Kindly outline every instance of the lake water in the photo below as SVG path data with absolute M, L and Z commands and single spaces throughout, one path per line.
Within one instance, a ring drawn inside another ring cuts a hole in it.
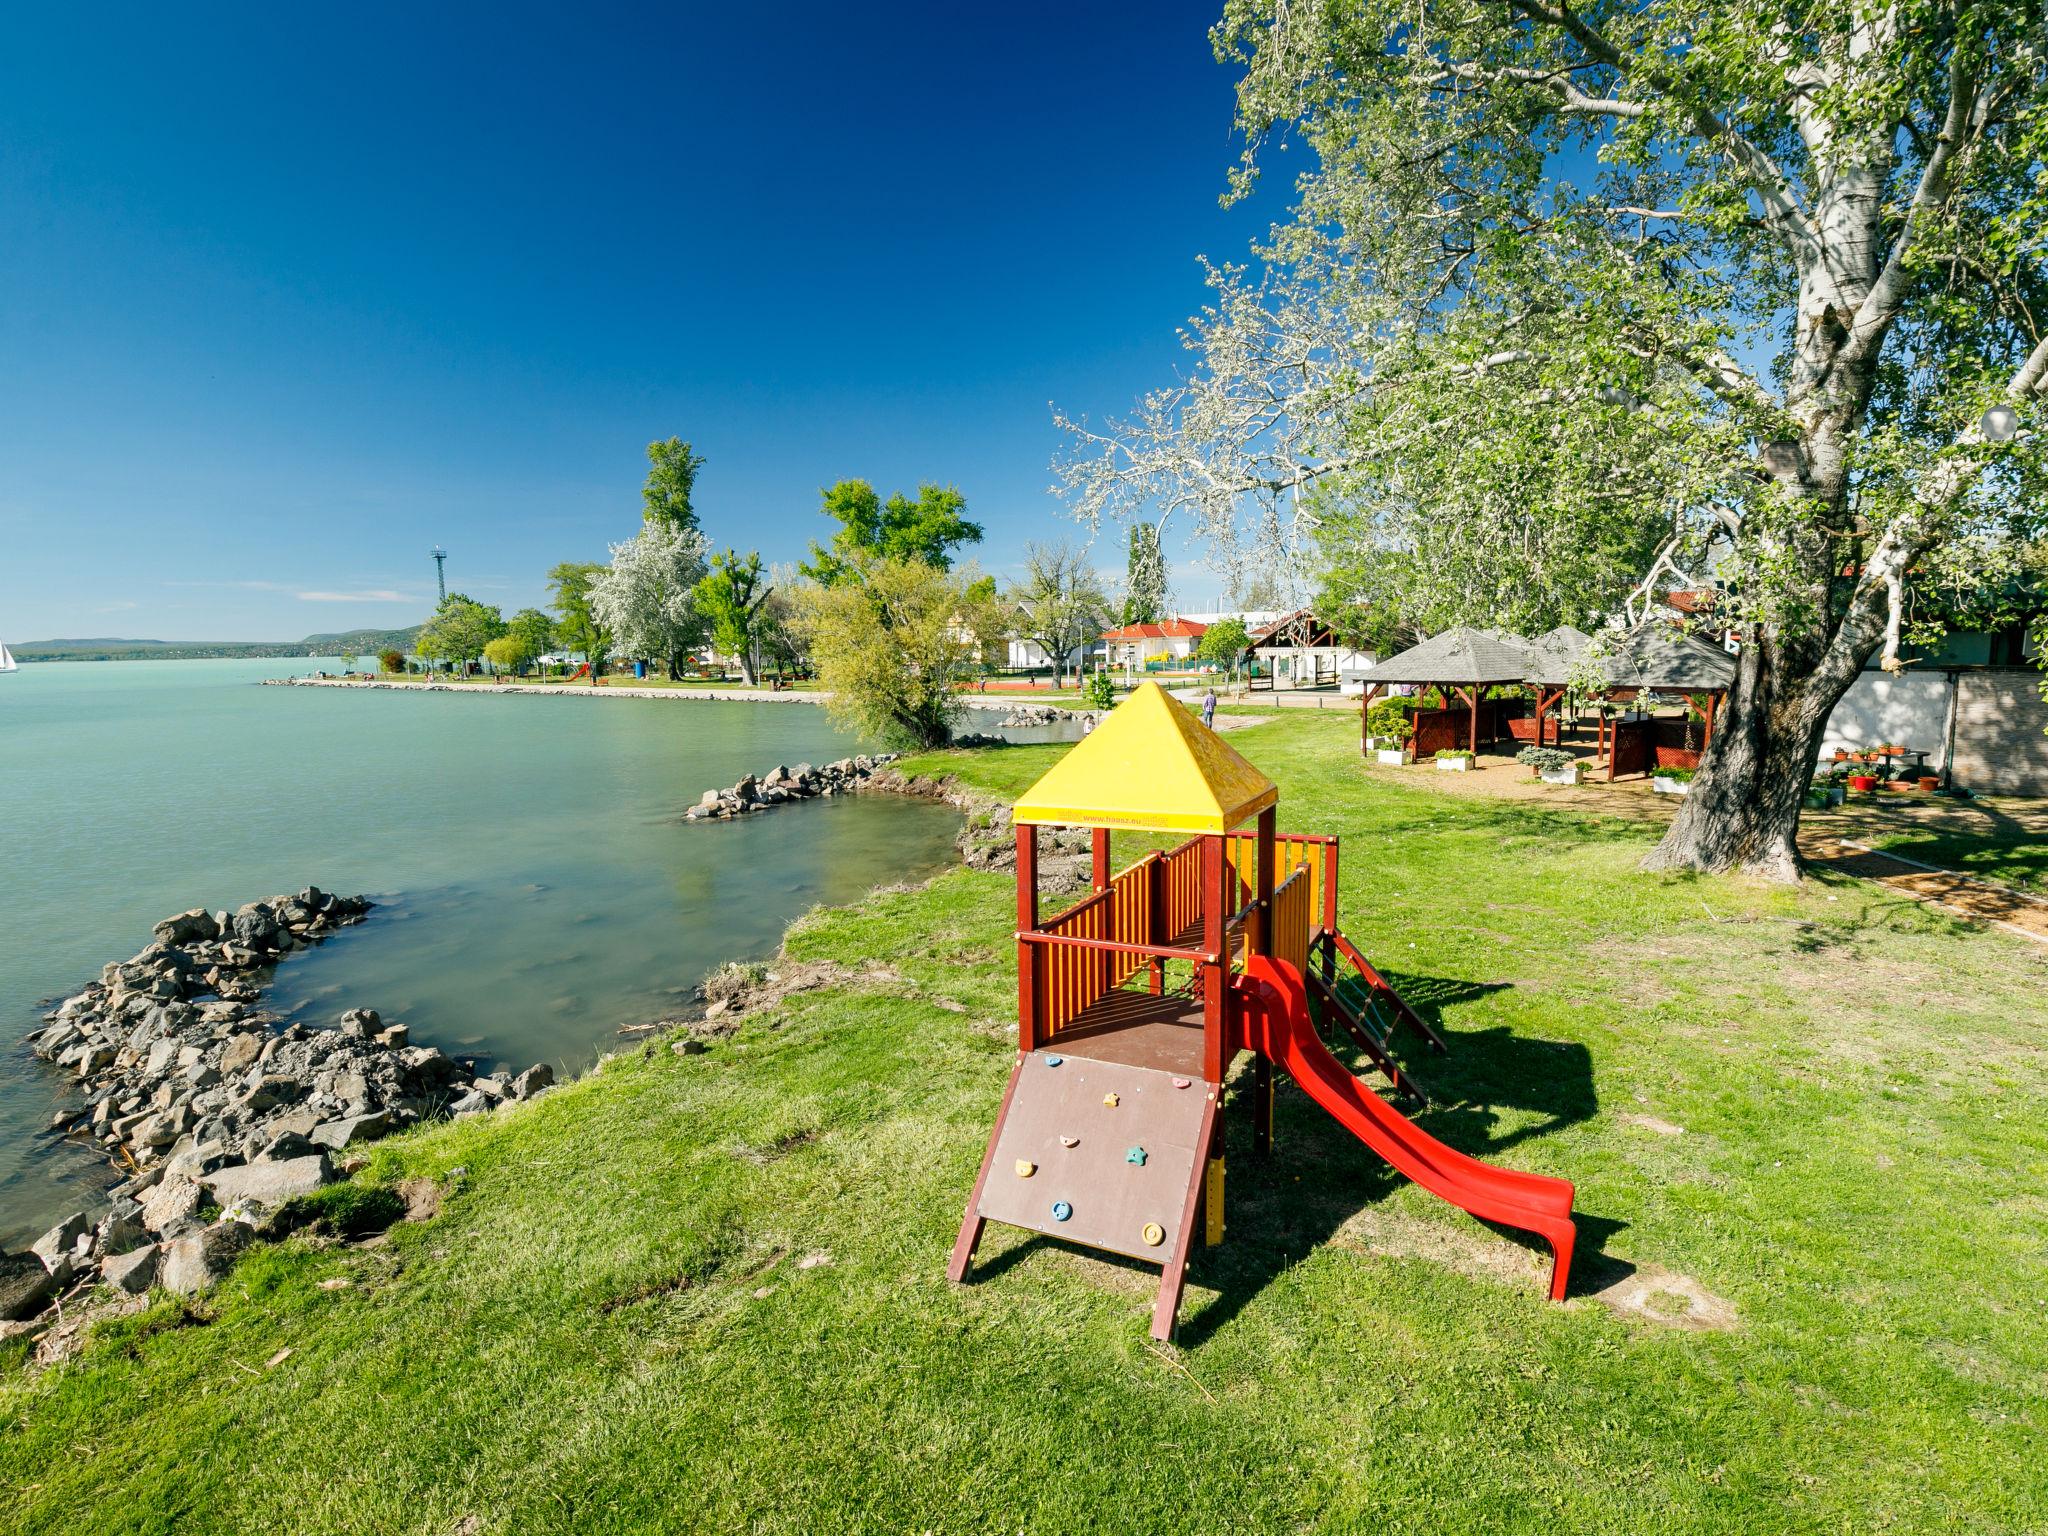
M 823 762 L 864 749 L 812 705 L 618 700 L 255 687 L 261 678 L 339 668 L 330 660 L 30 664 L 0 679 L 0 1244 L 14 1248 L 66 1213 L 96 1199 L 112 1177 L 95 1151 L 42 1135 L 66 1080 L 19 1045 L 41 1008 L 147 944 L 153 922 L 193 905 L 219 909 L 310 884 L 379 901 L 367 923 L 285 961 L 265 999 L 277 1013 L 327 1024 L 343 1008 L 364 1005 L 411 1026 L 414 1040 L 520 1068 L 541 1060 L 574 1072 L 617 1043 L 619 1026 L 674 1013 L 718 963 L 772 953 L 786 925 L 813 904 L 851 901 L 876 884 L 923 876 L 947 863 L 959 818 L 945 806 L 886 796 L 815 800 L 728 824 L 684 825 L 680 814 L 706 790 L 782 763 Z

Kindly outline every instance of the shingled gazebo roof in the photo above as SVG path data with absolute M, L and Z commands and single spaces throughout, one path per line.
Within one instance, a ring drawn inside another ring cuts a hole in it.
M 1581 659 L 1592 639 L 1588 634 L 1569 625 L 1560 625 L 1530 642 L 1524 680 L 1532 684 L 1556 687 L 1566 685 L 1572 669 Z
M 1461 627 L 1447 630 L 1411 648 L 1377 663 L 1362 675 L 1369 685 L 1398 684 L 1477 686 L 1523 682 L 1529 659 L 1522 642 L 1512 644 L 1492 633 Z
M 1596 660 L 1608 687 L 1672 693 L 1702 693 L 1724 691 L 1734 686 L 1738 658 L 1721 648 L 1663 622 L 1652 622 L 1636 628 Z

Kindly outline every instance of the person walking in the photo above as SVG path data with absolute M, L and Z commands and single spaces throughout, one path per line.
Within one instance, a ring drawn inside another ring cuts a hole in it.
M 1214 729 L 1214 721 L 1218 700 L 1212 684 L 1206 692 L 1202 702 L 1201 717 L 1205 728 Z

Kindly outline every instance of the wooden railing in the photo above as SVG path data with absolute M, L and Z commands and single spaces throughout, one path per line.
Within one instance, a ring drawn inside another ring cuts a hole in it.
M 1315 884 L 1307 865 L 1302 865 L 1275 890 L 1272 902 L 1272 950 L 1275 956 L 1290 963 L 1303 975 L 1307 974 L 1311 937 L 1316 924 L 1316 907 L 1313 899 Z
M 1276 889 L 1298 871 L 1307 870 L 1310 884 L 1306 895 L 1312 922 L 1335 928 L 1335 886 L 1338 857 L 1338 839 L 1326 835 L 1277 833 L 1274 842 L 1274 881 Z M 1255 885 L 1256 833 L 1245 828 L 1227 835 L 1225 853 L 1248 893 Z

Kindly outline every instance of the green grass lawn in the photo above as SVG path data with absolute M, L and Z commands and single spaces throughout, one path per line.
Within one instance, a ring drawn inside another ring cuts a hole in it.
M 1346 929 L 1446 1031 L 1452 1056 L 1411 1058 L 1438 1098 L 1426 1126 L 1468 1152 L 1576 1180 L 1582 1223 L 1578 1300 L 1544 1302 L 1545 1256 L 1402 1183 L 1291 1088 L 1282 1090 L 1276 1155 L 1255 1161 L 1234 1124 L 1227 1244 L 1196 1256 L 1176 1349 L 1146 1339 L 1155 1272 L 993 1228 L 969 1288 L 949 1288 L 942 1269 L 1014 1052 L 1010 880 L 962 871 L 805 920 L 789 939 L 792 956 L 890 968 L 859 984 L 793 997 L 700 1057 L 637 1052 L 527 1108 L 386 1143 L 365 1178 L 431 1175 L 450 1185 L 443 1211 L 366 1248 L 296 1238 L 256 1253 L 198 1309 L 167 1301 L 103 1331 L 82 1359 L 0 1388 L 0 1518 L 15 1531 L 823 1531 L 2030 1532 L 2047 1526 L 2048 1070 L 2039 949 L 1850 881 L 1787 889 L 1636 873 L 1653 826 L 1450 796 L 1359 770 L 1353 722 L 1294 713 L 1231 738 L 1280 782 L 1283 828 L 1341 832 Z M 1734 1326 L 1695 1331 L 1620 1312 L 1584 1293 L 1633 1274 L 1725 1303 Z M 1060 750 L 940 754 L 910 764 L 1014 792 Z
M 1848 805 L 1813 822 L 1879 849 L 2037 893 L 2048 893 L 2048 809 L 2040 802 L 1988 796 L 1966 800 L 1906 794 L 1882 793 L 1852 799 Z

